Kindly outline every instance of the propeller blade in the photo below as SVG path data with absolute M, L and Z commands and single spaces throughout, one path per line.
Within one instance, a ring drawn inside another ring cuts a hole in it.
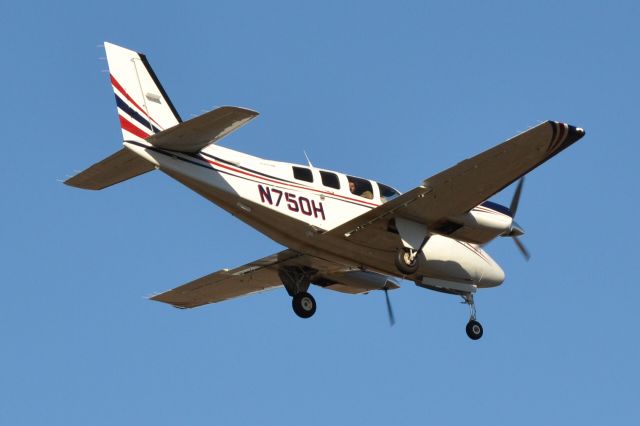
M 513 236 L 512 238 L 527 261 L 531 258 L 530 254 L 524 245 L 517 236 Z
M 524 177 L 525 176 L 521 177 L 519 181 L 510 206 L 509 208 L 511 211 L 513 215 L 514 218 L 516 214 L 516 213 L 519 203 L 523 185 L 524 181 Z
M 395 319 L 393 311 L 388 293 L 388 288 L 385 288 L 384 290 L 389 320 L 390 322 L 390 326 L 393 326 L 395 323 Z

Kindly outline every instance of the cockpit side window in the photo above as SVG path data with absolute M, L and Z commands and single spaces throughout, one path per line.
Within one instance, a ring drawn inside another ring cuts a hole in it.
M 373 199 L 373 189 L 370 181 L 363 179 L 351 176 L 347 176 L 349 184 L 349 189 L 352 194 L 369 199 Z
M 379 183 L 377 183 L 377 184 L 379 188 L 381 200 L 383 203 L 391 200 L 399 196 L 400 194 L 394 189 L 386 185 Z
M 337 189 L 340 189 L 340 183 L 337 175 L 334 173 L 324 171 L 320 171 L 321 178 L 323 185 L 329 187 Z
M 309 182 L 313 182 L 313 175 L 310 169 L 302 167 L 295 167 L 294 165 L 293 170 L 293 174 L 296 179 L 305 181 Z

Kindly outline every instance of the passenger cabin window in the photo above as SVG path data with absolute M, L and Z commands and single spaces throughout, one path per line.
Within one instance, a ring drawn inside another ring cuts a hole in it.
M 340 189 L 340 185 L 338 177 L 335 173 L 320 171 L 320 173 L 323 185 L 329 187 L 337 189 Z
M 311 170 L 307 168 L 299 167 L 293 167 L 293 174 L 296 179 L 305 181 L 309 182 L 313 182 L 313 176 Z
M 363 179 L 351 176 L 347 176 L 349 184 L 349 189 L 352 194 L 369 199 L 373 199 L 373 189 L 370 181 Z
M 393 199 L 399 196 L 400 194 L 394 189 L 386 185 L 379 183 L 377 183 L 379 188 L 381 200 L 384 203 Z

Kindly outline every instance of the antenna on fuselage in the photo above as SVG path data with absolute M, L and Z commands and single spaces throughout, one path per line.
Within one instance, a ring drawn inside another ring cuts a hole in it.
M 308 164 L 310 168 L 313 168 L 313 166 L 305 150 L 303 150 L 303 152 L 307 160 Z

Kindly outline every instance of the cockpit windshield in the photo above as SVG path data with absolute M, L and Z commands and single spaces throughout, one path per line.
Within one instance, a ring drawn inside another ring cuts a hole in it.
M 381 201 L 384 203 L 393 199 L 399 196 L 400 194 L 399 192 L 392 188 L 386 185 L 379 183 L 377 183 L 377 184 L 379 188 Z

